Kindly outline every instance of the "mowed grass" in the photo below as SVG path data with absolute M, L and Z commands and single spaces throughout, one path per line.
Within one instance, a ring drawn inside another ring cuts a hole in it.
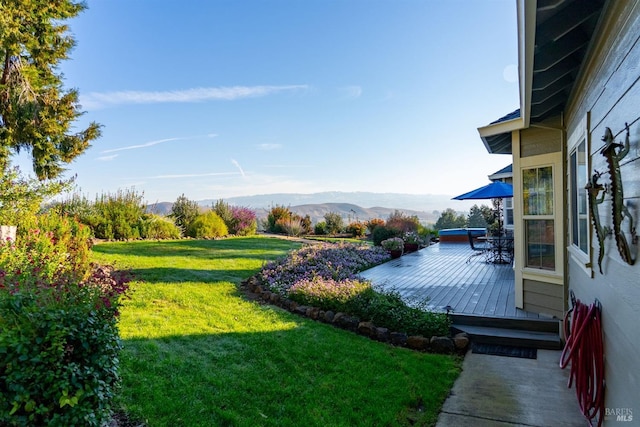
M 121 357 L 121 375 L 124 383 L 117 403 L 132 417 L 144 421 L 149 426 L 425 426 L 434 425 L 440 408 L 460 370 L 460 360 L 454 357 L 420 353 L 375 342 L 331 326 L 306 319 L 276 308 L 247 301 L 236 289 L 240 281 L 256 273 L 265 262 L 300 246 L 292 242 L 273 238 L 251 237 L 211 241 L 188 240 L 157 242 L 102 243 L 94 247 L 94 260 L 132 269 L 137 279 L 132 284 L 131 299 L 124 301 L 120 322 L 124 348 Z

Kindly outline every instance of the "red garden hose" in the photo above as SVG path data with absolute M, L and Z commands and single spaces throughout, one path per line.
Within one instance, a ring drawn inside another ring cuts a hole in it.
M 575 382 L 575 389 L 581 411 L 592 427 L 597 419 L 597 426 L 601 426 L 604 418 L 604 387 L 605 389 L 603 345 L 601 326 L 601 307 L 599 302 L 587 306 L 574 298 L 572 292 L 572 301 L 575 301 L 573 308 L 565 315 L 565 334 L 567 340 L 561 356 L 560 365 L 563 369 L 571 362 L 570 378 L 568 384 L 569 389 Z M 573 311 L 570 328 L 568 318 Z

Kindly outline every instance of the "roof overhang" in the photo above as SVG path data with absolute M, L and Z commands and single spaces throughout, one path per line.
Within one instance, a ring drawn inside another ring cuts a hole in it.
M 502 119 L 477 129 L 489 153 L 504 154 L 511 154 L 511 131 L 528 128 L 533 123 L 540 123 L 549 118 L 559 115 L 565 108 L 591 42 L 606 0 L 517 0 L 519 89 L 520 101 L 520 115 L 516 118 Z

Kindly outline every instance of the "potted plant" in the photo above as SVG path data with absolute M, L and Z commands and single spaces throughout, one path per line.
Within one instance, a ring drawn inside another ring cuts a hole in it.
M 382 241 L 380 245 L 390 253 L 392 258 L 397 258 L 401 256 L 403 252 L 404 248 L 404 240 L 398 237 L 394 237 Z
M 402 238 L 404 243 L 404 252 L 412 252 L 418 250 L 422 241 L 419 235 L 415 232 L 405 232 Z

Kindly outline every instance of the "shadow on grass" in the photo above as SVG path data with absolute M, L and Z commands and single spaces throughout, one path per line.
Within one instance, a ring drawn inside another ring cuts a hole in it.
M 369 426 L 373 425 L 426 426 L 434 424 L 440 409 L 459 372 L 459 360 L 448 356 L 412 352 L 372 341 L 326 325 L 304 321 L 285 314 L 278 314 L 278 321 L 284 321 L 284 327 L 270 331 L 171 336 L 154 339 L 126 339 L 122 356 L 123 386 L 121 401 L 137 417 L 148 420 L 148 425 L 179 425 L 200 426 L 223 425 L 243 426 L 270 425 L 287 426 L 308 425 Z
M 237 258 L 260 259 L 273 258 L 284 254 L 294 248 L 300 247 L 300 245 L 292 242 L 275 238 L 255 237 L 237 237 L 218 240 L 192 240 L 188 239 L 180 240 L 154 241 L 110 242 L 99 243 L 93 246 L 92 250 L 97 253 L 108 255 L 115 255 L 126 256 L 131 255 L 147 257 L 169 257 L 174 256 L 187 257 L 205 260 L 233 259 Z
M 133 276 L 134 280 L 139 280 L 148 283 L 165 283 L 170 282 L 174 283 L 195 282 L 200 282 L 208 284 L 219 282 L 231 282 L 237 284 L 257 273 L 257 269 L 239 269 L 235 270 L 229 269 L 196 269 L 163 267 L 154 267 L 152 268 L 133 268 L 130 270 Z

